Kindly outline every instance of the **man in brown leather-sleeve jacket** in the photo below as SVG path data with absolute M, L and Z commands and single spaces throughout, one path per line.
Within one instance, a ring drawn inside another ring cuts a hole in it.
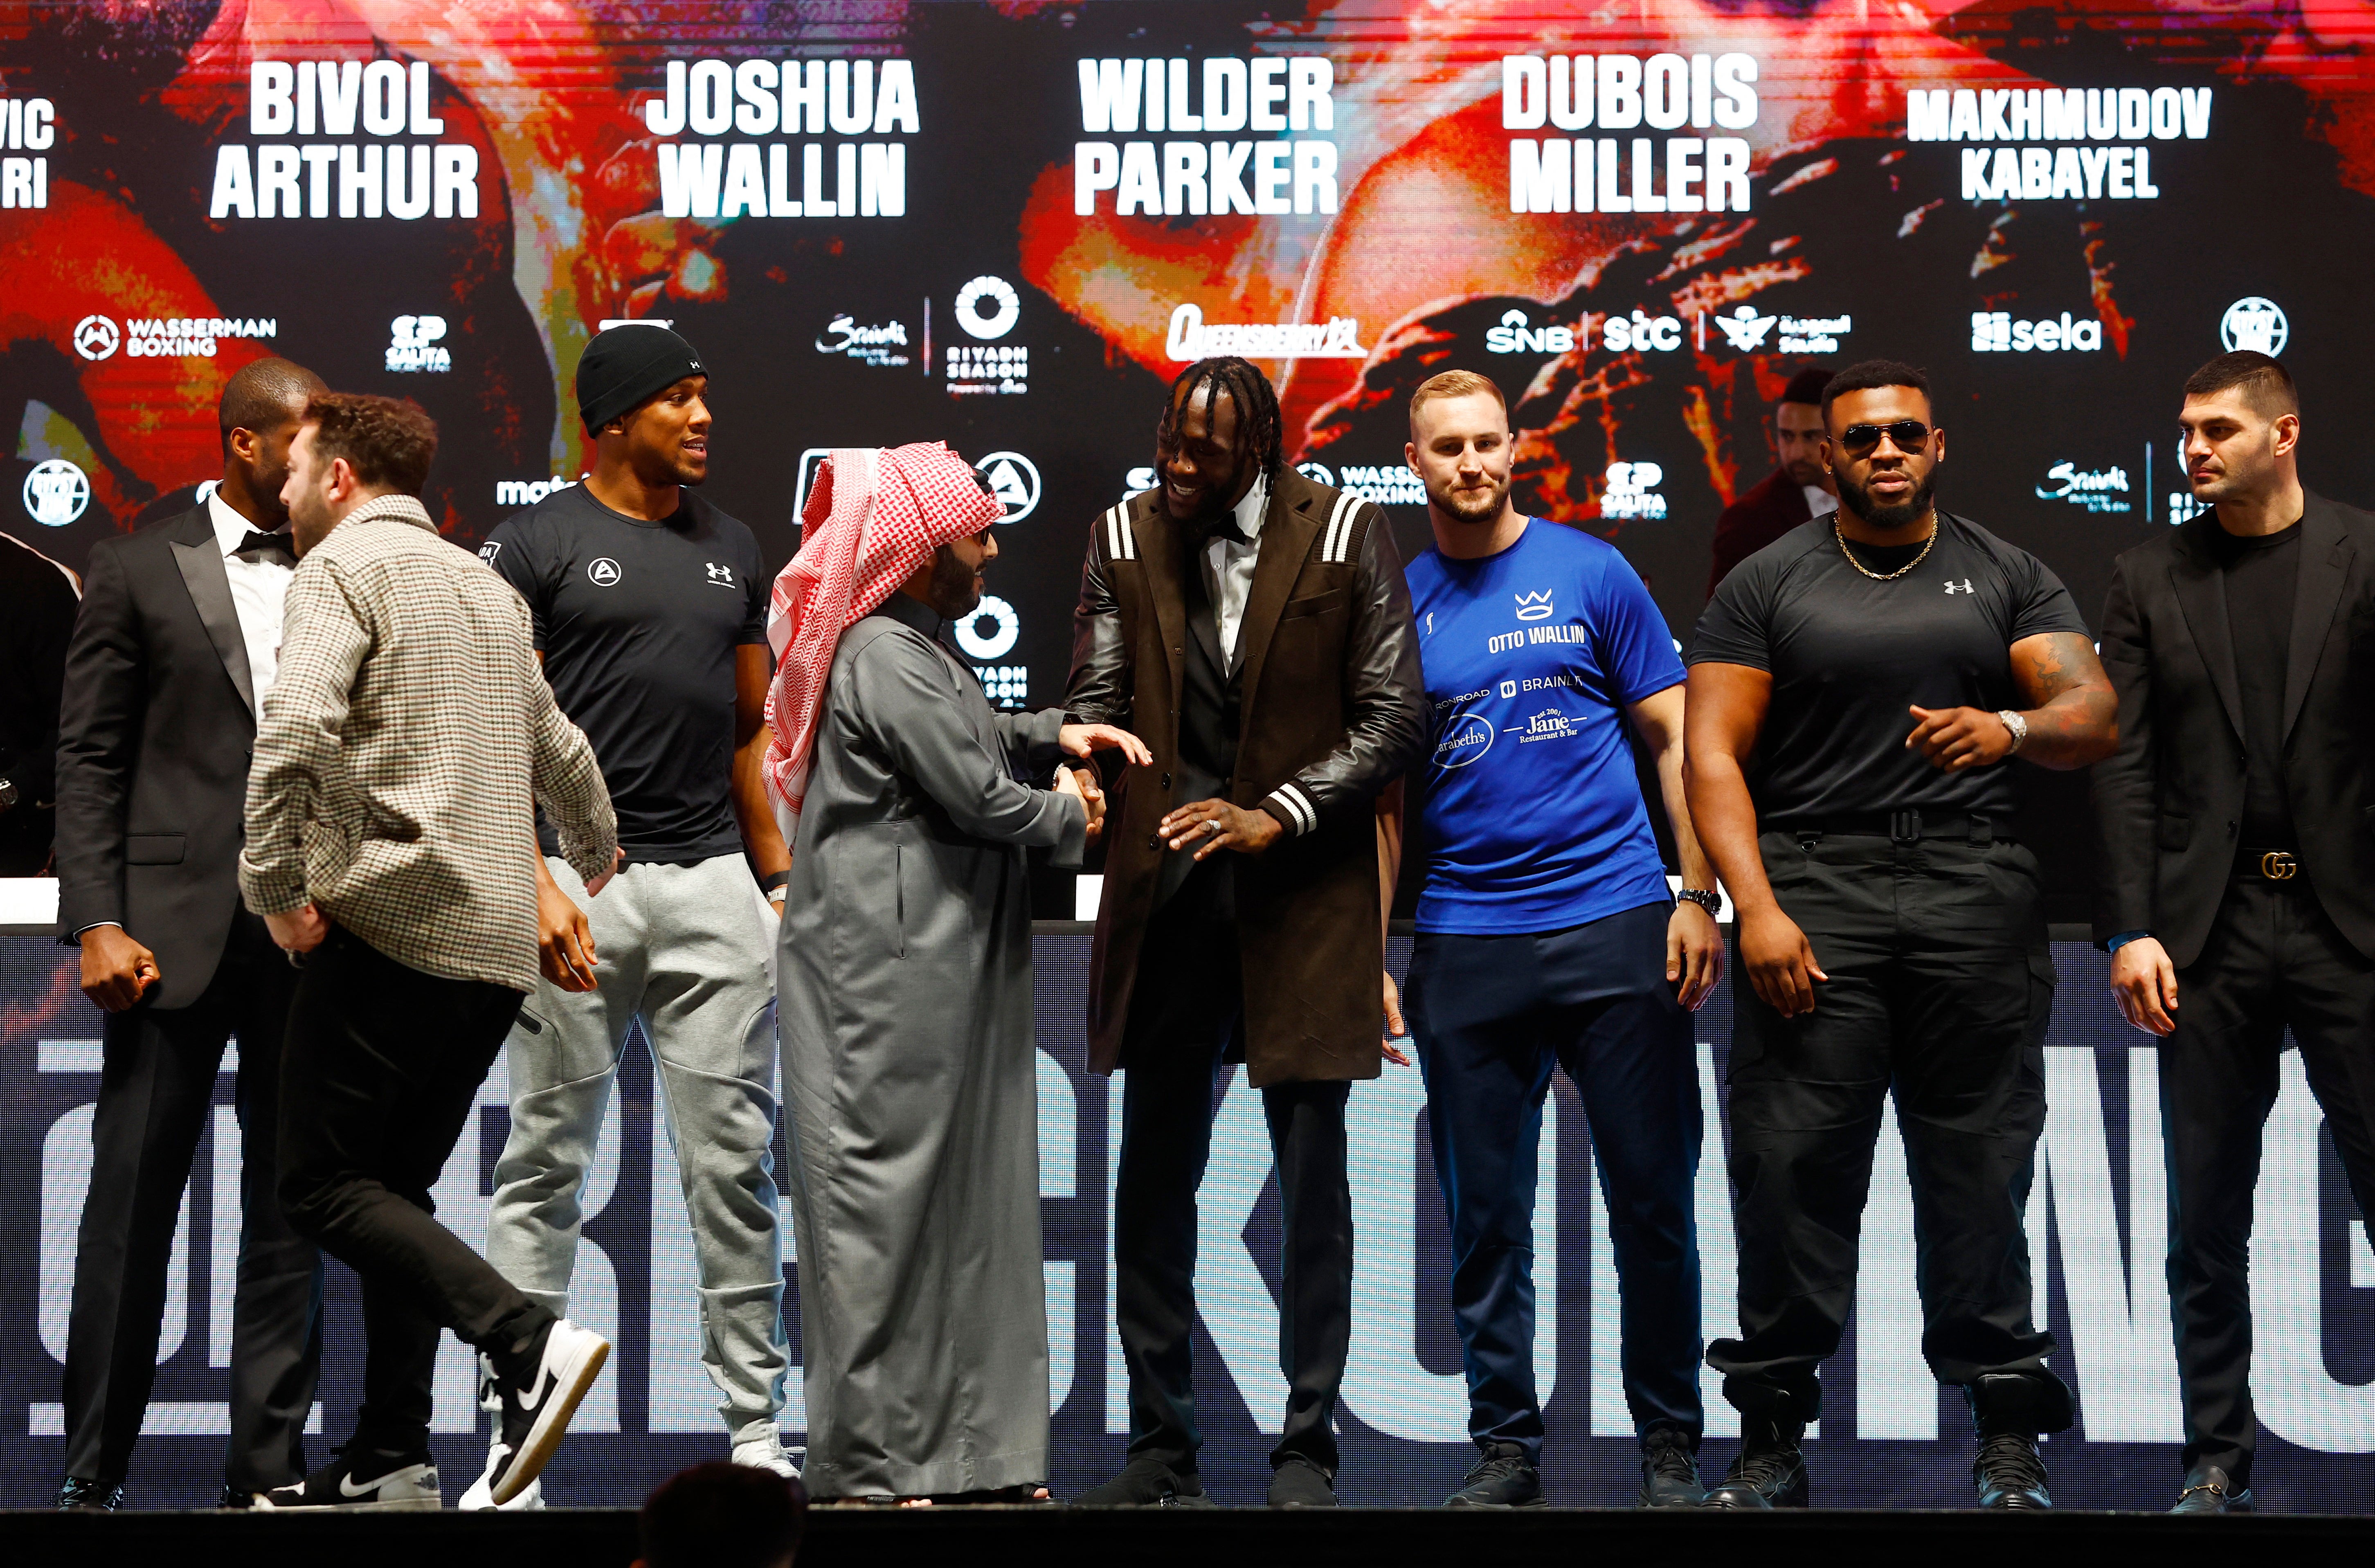
M 1331 1419 L 1347 1351 L 1353 1253 L 1344 1118 L 1350 1082 L 1380 1072 L 1377 973 L 1382 958 L 1375 797 L 1413 760 L 1424 737 L 1424 699 L 1407 587 L 1383 513 L 1284 466 L 1276 397 L 1258 370 L 1231 357 L 1191 364 L 1175 383 L 1158 436 L 1158 487 L 1108 510 L 1092 525 L 1067 707 L 1079 722 L 1118 724 L 1142 737 L 1154 760 L 1124 775 L 1107 828 L 1106 872 L 1093 951 L 1089 1028 L 1093 1068 L 1127 1073 L 1115 1205 L 1117 1303 L 1133 1413 L 1128 1465 L 1079 1501 L 1095 1506 L 1211 1506 L 1199 1481 L 1190 1359 L 1197 1190 L 1209 1145 L 1214 1078 L 1224 1061 L 1244 1060 L 1248 1086 L 1261 1091 L 1283 1196 L 1282 1361 L 1292 1385 L 1269 1499 L 1274 1506 L 1332 1505 L 1337 1455 Z

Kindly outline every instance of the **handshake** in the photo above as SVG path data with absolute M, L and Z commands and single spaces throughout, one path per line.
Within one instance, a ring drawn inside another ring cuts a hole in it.
M 1064 725 L 1059 731 L 1059 745 L 1069 757 L 1085 760 L 1098 749 L 1120 750 L 1130 765 L 1152 764 L 1152 755 L 1136 736 L 1115 726 L 1101 725 Z M 1081 799 L 1087 819 L 1086 840 L 1091 845 L 1098 842 L 1106 810 L 1105 796 L 1092 768 L 1067 763 L 1056 769 L 1054 792 Z

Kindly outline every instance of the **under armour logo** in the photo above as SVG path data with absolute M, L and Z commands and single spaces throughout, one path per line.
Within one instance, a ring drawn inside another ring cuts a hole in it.
M 1959 593 L 1966 595 L 1973 595 L 1976 591 L 1970 579 L 1967 578 L 1958 583 L 1948 579 L 1944 584 L 1944 593 L 1950 595 Z
M 1551 592 L 1545 591 L 1538 594 L 1518 593 L 1515 595 L 1517 619 L 1522 621 L 1532 621 L 1550 618 L 1554 613 Z
M 720 584 L 730 586 L 734 585 L 731 566 L 713 562 L 706 563 L 707 580 L 713 584 Z

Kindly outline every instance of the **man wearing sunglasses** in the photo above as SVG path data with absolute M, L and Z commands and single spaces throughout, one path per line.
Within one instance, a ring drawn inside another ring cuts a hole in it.
M 1894 1093 L 1912 1185 L 1925 1358 L 1940 1381 L 1966 1390 L 1980 1446 L 1974 1472 L 1983 1508 L 2050 1507 L 2037 1436 L 2070 1424 L 2070 1390 L 2043 1364 L 2055 1341 L 2034 1326 L 2024 1211 L 2046 1104 L 2038 1065 L 2054 984 L 2034 856 L 2006 835 L 2016 802 L 2011 755 L 2058 770 L 2088 766 L 2115 746 L 2115 699 L 2069 593 L 2042 562 L 1932 503 L 1944 445 L 1920 371 L 1874 360 L 1845 370 L 1825 388 L 1823 460 L 1837 484 L 1841 511 L 1798 526 L 1727 576 L 1698 624 L 1686 693 L 1688 798 L 1699 836 L 1738 909 L 1736 1016 L 1730 1071 L 1742 1337 L 1714 1343 L 1707 1357 L 1743 1418 L 1743 1451 L 1707 1504 L 1729 1509 L 1806 1505 L 1808 1487 L 1798 1438 L 1820 1409 L 1819 1364 L 1837 1348 L 1853 1295 L 1857 1240 L 1885 1097 Z

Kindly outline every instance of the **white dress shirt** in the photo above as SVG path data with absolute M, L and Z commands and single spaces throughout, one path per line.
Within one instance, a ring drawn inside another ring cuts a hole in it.
M 1205 545 L 1201 558 L 1205 585 L 1215 610 L 1219 643 L 1228 667 L 1223 674 L 1234 673 L 1239 659 L 1238 634 L 1254 574 L 1268 499 L 1267 477 L 1258 474 L 1253 485 L 1234 509 L 1235 525 L 1246 537 L 1244 544 L 1218 534 Z
M 1839 499 L 1818 485 L 1809 484 L 1802 486 L 1802 490 L 1809 507 L 1811 518 L 1818 519 L 1839 508 Z
M 242 633 L 254 695 L 260 710 L 263 698 L 275 683 L 283 626 L 283 601 L 294 568 L 276 560 L 245 558 L 233 553 L 254 525 L 228 505 L 217 490 L 207 498 L 209 517 L 223 557 L 233 604 Z

